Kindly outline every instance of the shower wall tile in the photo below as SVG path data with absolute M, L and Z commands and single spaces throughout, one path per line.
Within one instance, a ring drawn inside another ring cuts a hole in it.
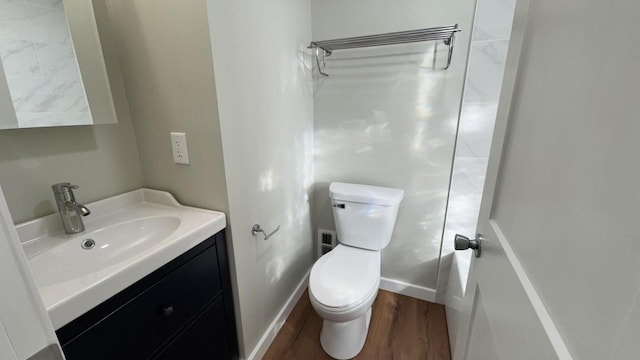
M 24 3 L 6 2 L 4 3 L 0 2 L 0 38 L 5 39 L 17 39 L 59 44 L 71 43 L 70 35 L 64 10 L 32 5 Z
M 52 125 L 56 123 L 56 117 L 54 113 L 18 113 L 17 116 L 19 127 L 37 127 L 42 126 L 38 124 L 45 124 Z
M 472 42 L 491 40 L 506 40 L 510 38 L 511 30 L 515 8 L 515 0 L 480 0 L 477 5 L 474 32 Z
M 443 236 L 442 256 L 438 289 L 441 294 L 445 291 L 447 286 L 449 269 L 454 251 L 454 239 L 456 234 L 471 237 L 475 235 L 488 160 L 482 158 L 456 157 L 452 177 L 451 190 L 448 205 L 446 223 Z M 470 252 L 463 252 L 459 255 L 469 257 Z M 466 278 L 460 279 L 462 284 L 466 283 Z M 463 263 L 468 265 L 468 261 Z
M 449 267 L 452 263 L 454 248 L 454 234 L 461 234 L 474 237 L 482 198 L 484 181 L 502 83 L 515 7 L 515 0 L 478 0 L 464 94 L 459 126 L 451 188 L 447 209 L 447 215 L 443 240 L 438 287 L 439 294 L 445 292 L 449 276 Z M 458 269 L 452 274 L 460 277 L 455 283 L 466 284 L 466 276 L 468 272 L 470 252 L 458 252 L 456 256 Z M 451 310 L 451 304 L 447 303 L 447 311 Z
M 488 158 L 490 150 L 491 142 L 495 120 L 497 113 L 498 102 L 492 103 L 463 103 L 462 108 L 457 141 L 456 156 L 465 157 Z
M 495 41 L 487 41 L 472 43 L 471 47 L 467 78 L 464 95 L 464 102 L 497 102 L 499 98 L 509 42 L 508 40 L 497 40 Z
M 65 45 L 61 45 L 40 43 L 35 44 L 42 71 L 43 77 L 50 78 L 54 78 L 80 80 L 80 74 L 73 46 L 69 44 Z
M 488 158 L 462 157 L 457 155 L 454 161 L 450 193 L 447 208 L 447 215 L 443 237 L 442 254 L 442 260 L 440 264 L 440 276 L 437 290 L 442 293 L 446 290 L 448 275 L 454 249 L 454 238 L 456 234 L 471 237 L 475 235 L 477 222 L 481 203 Z
M 66 17 L 61 0 L 26 0 L 22 1 L 0 0 L 0 55 L 19 127 L 52 126 L 92 123 L 91 116 L 68 26 Z
M 63 4 L 63 0 L 22 0 L 25 2 L 24 3 L 46 7 L 54 9 L 62 9 L 64 8 Z
M 0 40 L 0 60 L 2 61 L 5 73 L 6 76 L 13 77 L 17 76 L 22 77 L 37 77 L 42 75 L 36 52 L 34 43 L 30 41 L 20 40 Z
M 66 80 L 42 78 L 7 78 L 13 101 L 16 113 L 26 112 L 30 113 L 45 112 L 84 112 L 88 111 L 88 106 L 83 86 L 81 81 Z
M 77 112 L 59 112 L 55 113 L 56 121 L 62 123 L 62 124 L 67 123 L 71 123 L 77 125 L 89 125 L 93 123 L 90 111 L 79 111 Z

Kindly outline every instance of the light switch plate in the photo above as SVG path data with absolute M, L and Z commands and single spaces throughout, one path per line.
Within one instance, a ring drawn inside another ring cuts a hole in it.
M 171 132 L 171 139 L 173 155 L 174 162 L 177 164 L 190 164 L 188 150 L 186 135 L 185 133 L 175 132 Z

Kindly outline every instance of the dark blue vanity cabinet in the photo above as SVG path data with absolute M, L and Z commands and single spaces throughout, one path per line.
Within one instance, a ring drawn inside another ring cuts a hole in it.
M 224 232 L 223 230 L 172 261 L 60 329 L 57 334 L 67 360 L 190 360 L 237 359 L 238 349 L 228 263 Z

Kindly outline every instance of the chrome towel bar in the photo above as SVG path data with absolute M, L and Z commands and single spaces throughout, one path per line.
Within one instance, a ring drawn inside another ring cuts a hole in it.
M 456 33 L 462 30 L 458 28 L 458 24 L 453 25 L 388 33 L 356 37 L 318 41 L 312 41 L 307 48 L 315 50 L 315 58 L 319 73 L 326 76 L 324 58 L 331 55 L 334 50 L 350 49 L 355 48 L 379 46 L 428 41 L 436 41 L 441 40 L 449 47 L 447 64 L 445 69 L 448 69 L 451 63 L 455 37 Z M 434 51 L 434 60 L 437 53 Z

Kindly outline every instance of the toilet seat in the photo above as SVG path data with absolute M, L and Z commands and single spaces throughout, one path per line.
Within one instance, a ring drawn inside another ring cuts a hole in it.
M 369 302 L 372 295 L 377 293 L 380 279 L 380 252 L 341 245 L 339 245 L 330 252 L 319 259 L 312 268 L 309 283 L 310 296 L 321 306 L 323 311 L 341 313 L 359 306 L 365 302 Z

